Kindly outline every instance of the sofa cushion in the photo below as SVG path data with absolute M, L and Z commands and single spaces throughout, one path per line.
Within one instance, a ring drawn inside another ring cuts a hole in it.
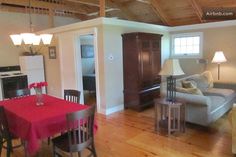
M 213 79 L 212 75 L 210 71 L 206 71 L 201 74 L 195 75 L 193 75 L 193 76 L 186 79 L 186 80 L 190 81 L 194 81 L 197 85 L 197 89 L 198 88 L 203 92 L 207 90 L 208 88 L 212 88 L 213 86 Z
M 194 81 L 190 81 L 182 80 L 181 83 L 182 83 L 182 87 L 185 88 L 196 88 L 197 86 L 197 85 Z
M 207 90 L 209 85 L 207 80 L 204 76 L 200 75 L 187 79 L 188 81 L 192 80 L 192 81 L 196 82 L 198 88 L 202 91 L 206 91 Z
M 222 107 L 224 106 L 225 102 L 225 98 L 221 96 L 208 96 L 211 100 L 210 109 L 210 113 L 212 113 L 218 110 Z
M 222 96 L 227 99 L 230 99 L 234 97 L 235 95 L 235 94 L 234 90 L 228 89 L 214 88 L 208 88 L 207 90 L 202 93 L 205 95 L 210 95 L 214 96 L 212 95 L 218 96 Z
M 200 89 L 199 91 L 199 89 L 195 87 L 196 88 L 186 88 L 176 87 L 176 91 L 181 93 L 185 93 L 197 95 L 203 95 L 201 91 Z
M 206 78 L 208 82 L 208 88 L 213 88 L 214 82 L 212 75 L 210 71 L 206 71 L 201 74 L 201 75 L 205 77 L 206 77 Z

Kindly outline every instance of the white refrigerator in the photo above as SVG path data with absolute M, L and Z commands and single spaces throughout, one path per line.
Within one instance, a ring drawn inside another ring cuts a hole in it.
M 39 82 L 43 82 L 45 81 L 44 64 L 43 56 L 41 55 L 37 55 L 33 56 L 20 56 L 19 59 L 19 63 L 21 68 L 21 72 L 27 75 L 28 77 L 28 85 L 32 83 Z M 33 89 L 31 89 L 31 94 L 35 94 L 35 90 Z M 42 92 L 45 93 L 46 93 L 46 89 L 44 86 Z

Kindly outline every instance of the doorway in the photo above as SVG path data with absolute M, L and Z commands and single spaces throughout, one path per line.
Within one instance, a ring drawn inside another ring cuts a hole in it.
M 95 56 L 94 36 L 93 34 L 92 34 L 89 34 L 85 35 L 80 35 L 79 38 L 80 47 L 81 57 L 82 78 L 83 92 L 81 92 L 81 93 L 84 99 L 84 104 L 89 105 L 95 105 L 97 104 L 96 95 L 96 83 Z

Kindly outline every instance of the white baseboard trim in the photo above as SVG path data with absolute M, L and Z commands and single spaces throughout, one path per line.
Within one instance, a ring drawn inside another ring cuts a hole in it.
M 105 115 L 109 115 L 116 112 L 124 110 L 124 104 L 120 104 L 122 105 L 118 105 L 107 109 L 101 109 L 97 112 Z
M 124 110 L 124 105 L 123 104 L 121 105 L 115 106 L 111 108 L 106 109 L 106 115 L 107 115 L 120 111 Z

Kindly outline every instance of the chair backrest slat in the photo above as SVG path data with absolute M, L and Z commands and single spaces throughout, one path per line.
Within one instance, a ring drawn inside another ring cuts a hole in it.
M 71 89 L 67 89 L 65 90 L 64 91 L 64 100 L 71 101 L 69 102 L 79 103 L 80 101 L 80 93 L 82 92 L 75 90 Z
M 82 132 L 78 131 L 78 142 L 81 143 L 82 143 L 82 141 L 80 137 L 81 137 L 81 133 Z M 80 131 L 80 126 L 79 129 Z
M 0 106 L 0 137 L 7 139 L 10 139 L 10 134 L 8 126 L 7 117 L 6 119 L 5 111 L 3 106 Z
M 72 130 L 73 134 L 72 139 L 73 137 L 73 142 L 71 143 L 77 143 L 76 136 L 77 138 L 76 134 L 76 130 Z M 74 125 L 73 127 L 75 127 Z
M 80 151 L 84 149 L 91 144 L 92 141 L 94 137 L 93 134 L 94 117 L 95 111 L 95 106 L 92 106 L 87 109 L 67 114 L 66 119 L 67 117 L 67 126 L 70 150 L 71 152 L 75 152 Z
M 91 126 L 89 125 L 88 124 L 86 129 L 89 130 L 91 129 Z M 91 117 L 88 117 L 88 123 L 91 123 Z M 87 133 L 87 135 L 86 139 L 89 139 L 89 135 L 91 134 Z
M 29 96 L 30 94 L 30 89 L 26 88 L 24 89 L 19 89 L 11 91 L 9 91 L 9 94 L 10 98 L 16 98 L 25 96 Z

